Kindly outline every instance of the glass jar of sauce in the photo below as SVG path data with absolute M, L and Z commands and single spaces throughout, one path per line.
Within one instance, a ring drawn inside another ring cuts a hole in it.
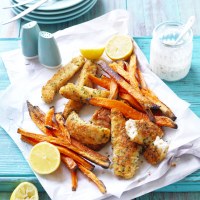
M 150 67 L 153 72 L 158 75 L 161 79 L 169 81 L 176 81 L 181 79 L 185 77 L 188 73 L 190 69 L 192 57 L 193 41 L 193 33 L 191 29 L 184 36 L 177 44 L 173 44 L 180 34 L 182 30 L 183 26 L 181 23 L 171 22 L 165 22 L 160 24 L 154 29 L 153 33 L 153 37 L 151 41 L 150 54 Z

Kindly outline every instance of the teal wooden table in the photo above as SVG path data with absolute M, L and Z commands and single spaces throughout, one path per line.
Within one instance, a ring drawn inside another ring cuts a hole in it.
M 49 200 L 49 198 L 41 186 L 19 150 L 16 145 L 4 130 L 0 127 L 0 200 L 5 200 L 9 199 L 11 193 L 18 184 L 23 181 L 30 181 L 34 183 L 37 187 L 40 192 L 40 200 Z M 200 117 L 200 59 L 199 49 L 200 43 L 200 37 L 194 37 L 194 45 L 192 65 L 190 72 L 187 77 L 180 81 L 176 82 L 167 83 L 168 86 L 181 98 L 191 103 L 191 109 Z M 162 188 L 155 192 L 153 192 L 136 199 L 146 200 L 153 199 L 168 199 L 172 200 L 183 199 L 196 200 L 200 199 L 200 171 L 197 171 L 184 179 L 178 182 L 163 188 Z M 20 43 L 20 39 L 0 39 L 0 52 L 6 51 L 18 48 Z M 8 87 L 10 83 L 4 66 L 2 61 L 0 58 L 0 92 Z M 147 37 L 143 38 L 134 38 L 144 53 L 149 59 L 149 47 L 151 38 Z

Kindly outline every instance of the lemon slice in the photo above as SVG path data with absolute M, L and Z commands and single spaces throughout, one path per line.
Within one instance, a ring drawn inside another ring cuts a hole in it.
M 114 60 L 120 60 L 122 59 L 127 60 L 129 58 L 133 51 L 133 44 L 132 40 L 129 36 L 125 35 L 115 35 L 109 40 L 105 48 L 106 55 L 111 59 Z
M 36 173 L 41 174 L 49 174 L 53 172 L 59 167 L 60 163 L 60 153 L 57 148 L 53 145 L 47 142 L 41 142 L 37 144 L 31 149 L 31 151 L 29 157 L 29 162 L 31 167 Z
M 102 55 L 104 51 L 104 47 L 100 47 L 98 48 L 81 48 L 80 51 L 82 55 L 86 58 L 90 60 L 95 60 L 99 59 Z
M 39 200 L 38 191 L 37 189 L 32 183 L 28 182 L 23 182 L 19 184 L 12 193 L 10 199 L 11 200 Z

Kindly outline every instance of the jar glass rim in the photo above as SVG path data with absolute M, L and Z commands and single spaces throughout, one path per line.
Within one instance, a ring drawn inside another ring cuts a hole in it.
M 164 43 L 158 36 L 158 35 L 157 31 L 162 27 L 167 25 L 169 26 L 173 26 L 179 28 L 181 28 L 184 24 L 180 22 L 172 21 L 167 21 L 163 22 L 159 24 L 154 28 L 153 33 L 153 38 L 155 38 L 159 39 L 160 43 L 166 46 L 174 48 L 172 47 L 176 47 L 181 46 L 187 43 L 191 40 L 192 40 L 193 36 L 193 32 L 191 28 L 190 28 L 188 32 L 189 34 L 189 39 L 182 43 L 179 43 L 175 45 L 172 45 Z

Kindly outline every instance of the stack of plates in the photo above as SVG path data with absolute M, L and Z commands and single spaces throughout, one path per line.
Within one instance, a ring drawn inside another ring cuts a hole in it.
M 28 21 L 36 21 L 41 24 L 53 24 L 65 22 L 72 20 L 81 16 L 87 12 L 94 6 L 97 1 L 98 0 L 49 0 L 33 11 L 23 17 L 23 19 L 27 20 Z M 13 11 L 16 15 L 20 13 L 38 1 L 34 0 L 34 1 L 25 5 L 16 7 L 12 9 Z M 23 0 L 11 0 L 13 4 L 19 3 L 25 1 Z

